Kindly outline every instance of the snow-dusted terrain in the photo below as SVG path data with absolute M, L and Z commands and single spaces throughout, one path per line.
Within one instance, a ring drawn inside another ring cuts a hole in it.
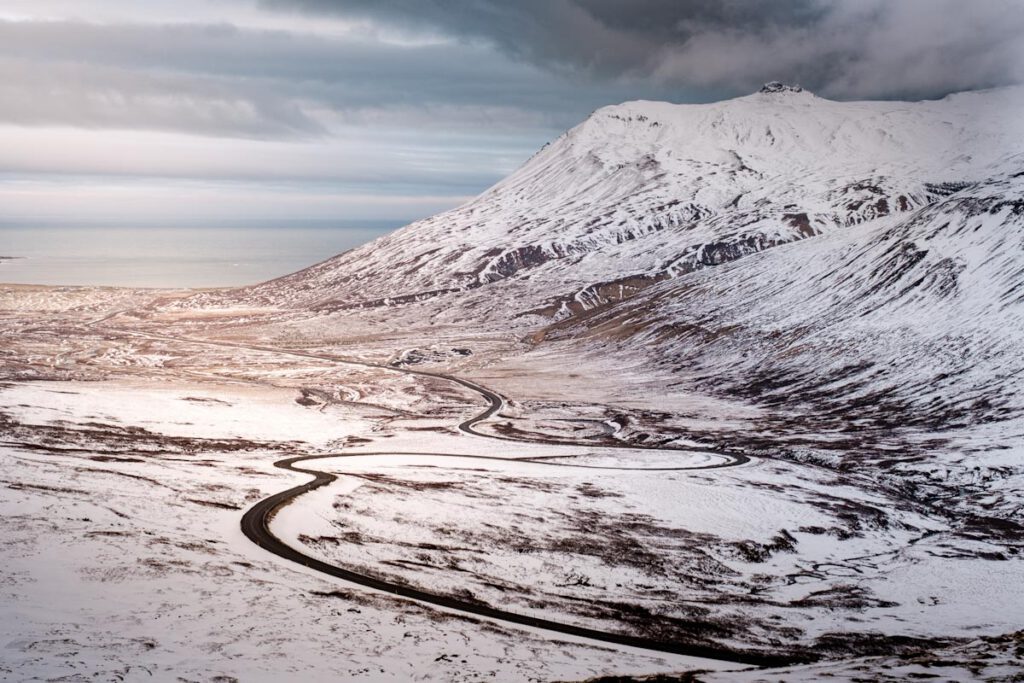
M 832 102 L 790 86 L 771 84 L 750 96 L 703 106 L 638 101 L 600 109 L 474 201 L 282 279 L 234 290 L 179 292 L 13 287 L 0 290 L 0 431 L 8 492 L 0 501 L 16 524 L 2 540 L 12 560 L 2 578 L 7 646 L 0 671 L 14 677 L 157 672 L 272 679 L 276 676 L 532 680 L 717 669 L 699 680 L 847 680 L 928 674 L 993 681 L 1023 670 L 1019 634 L 1024 624 L 1024 171 L 1024 87 L 965 93 L 930 102 Z M 307 557 L 412 589 L 560 623 L 754 657 L 823 661 L 774 672 L 735 672 L 738 665 L 601 644 L 430 607 L 333 580 L 265 553 L 242 537 L 237 524 L 244 508 L 299 481 L 271 464 L 283 456 L 334 455 L 307 466 L 339 478 L 275 511 L 268 530 Z M 482 410 L 486 392 L 501 400 L 469 433 L 456 429 Z M 163 614 L 202 624 L 193 644 Z M 74 548 L 53 575 L 38 569 L 62 547 Z M 71 581 L 76 595 L 50 604 L 54 586 Z
M 656 280 L 727 262 L 766 248 L 820 234 L 832 234 L 872 219 L 907 214 L 971 183 L 1013 166 L 1014 157 L 1024 151 L 1024 123 L 1017 114 L 1024 99 L 1024 88 L 957 94 L 935 102 L 832 102 L 795 88 L 775 85 L 749 96 L 710 105 L 677 105 L 660 102 L 633 102 L 603 108 L 540 151 L 515 173 L 466 205 L 425 220 L 301 272 L 230 295 L 248 303 L 291 309 L 299 305 L 324 310 L 388 306 L 481 289 L 466 300 L 484 297 L 515 302 L 495 313 L 538 311 L 551 317 L 627 294 Z

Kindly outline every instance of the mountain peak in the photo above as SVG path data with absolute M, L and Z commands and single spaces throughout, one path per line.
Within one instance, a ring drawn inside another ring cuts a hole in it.
M 790 93 L 800 93 L 805 91 L 801 86 L 785 84 L 778 81 L 772 81 L 763 85 L 759 92 L 765 94 Z

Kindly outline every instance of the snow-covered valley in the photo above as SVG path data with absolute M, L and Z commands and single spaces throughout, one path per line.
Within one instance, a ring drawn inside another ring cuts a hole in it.
M 520 170 L 471 202 L 281 279 L 234 290 L 168 291 L 0 286 L 0 458 L 4 463 L 3 650 L 0 673 L 12 679 L 98 678 L 438 680 L 579 680 L 599 676 L 704 671 L 697 680 L 853 680 L 869 671 L 897 678 L 944 665 L 950 678 L 988 680 L 1024 671 L 1019 642 L 1024 619 L 1024 236 L 1024 88 L 978 91 L 926 102 L 832 102 L 796 88 L 771 84 L 750 96 L 703 106 L 638 101 L 603 109 L 538 152 Z M 294 466 L 331 479 L 274 507 L 263 531 L 314 563 L 304 566 L 250 542 L 238 525 L 246 509 L 310 478 L 273 464 L 312 456 Z M 395 587 L 392 594 L 315 571 L 319 562 Z M 579 632 L 545 630 L 547 621 Z M 407 599 L 421 591 L 439 602 Z

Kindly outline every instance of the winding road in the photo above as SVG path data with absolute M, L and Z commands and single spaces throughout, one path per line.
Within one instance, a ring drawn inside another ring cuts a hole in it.
M 602 642 L 661 652 L 764 667 L 779 666 L 806 661 L 802 658 L 786 655 L 734 650 L 711 644 L 659 640 L 612 631 L 600 630 L 522 614 L 409 586 L 336 566 L 305 554 L 277 537 L 269 527 L 276 512 L 300 496 L 338 480 L 335 474 L 298 465 L 318 460 L 385 455 L 415 455 L 530 463 L 555 467 L 641 471 L 670 471 L 715 469 L 743 465 L 751 460 L 746 456 L 703 449 L 722 458 L 718 463 L 688 467 L 669 467 L 651 468 L 598 466 L 546 461 L 542 458 L 521 458 L 443 453 L 411 453 L 383 452 L 333 453 L 291 457 L 274 462 L 277 468 L 312 476 L 312 480 L 263 499 L 245 512 L 241 520 L 241 528 L 246 537 L 263 549 L 279 557 L 327 575 L 355 584 L 417 601 L 490 619 Z M 476 426 L 494 416 L 506 402 L 498 393 L 475 382 L 446 374 L 380 364 L 349 358 L 233 342 L 199 339 L 117 329 L 117 332 L 130 336 L 207 346 L 224 347 L 347 364 L 452 382 L 479 395 L 486 401 L 486 408 L 457 425 L 460 432 L 477 437 L 522 443 L 627 450 L 652 450 L 693 454 L 694 450 L 649 446 L 621 446 L 613 444 L 582 444 L 548 438 L 524 439 L 489 434 L 476 430 Z M 114 318 L 116 313 L 90 323 L 95 324 Z

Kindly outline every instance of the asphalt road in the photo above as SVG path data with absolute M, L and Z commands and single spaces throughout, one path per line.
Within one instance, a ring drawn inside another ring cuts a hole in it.
M 688 470 L 733 467 L 750 462 L 747 456 L 704 450 L 723 457 L 722 462 L 696 467 L 640 468 L 579 465 L 547 462 L 543 459 L 504 458 L 496 456 L 472 456 L 442 453 L 338 453 L 291 457 L 275 462 L 277 468 L 312 476 L 311 481 L 280 492 L 258 502 L 242 515 L 241 528 L 246 537 L 265 550 L 291 562 L 350 583 L 448 609 L 513 624 L 614 644 L 662 652 L 764 667 L 779 666 L 809 661 L 807 657 L 791 653 L 770 653 L 729 649 L 711 642 L 659 640 L 613 631 L 599 630 L 499 609 L 490 605 L 435 593 L 332 565 L 305 554 L 282 541 L 270 530 L 270 522 L 277 511 L 300 496 L 334 482 L 338 478 L 329 472 L 297 466 L 318 460 L 379 455 L 416 455 L 525 462 L 554 467 L 627 470 Z M 119 329 L 124 334 L 171 341 L 240 349 L 324 360 L 449 381 L 475 392 L 486 401 L 486 407 L 458 425 L 458 430 L 478 437 L 523 443 L 600 448 L 637 449 L 693 453 L 693 449 L 678 449 L 653 446 L 624 446 L 596 444 L 581 444 L 548 438 L 524 439 L 487 434 L 477 430 L 476 426 L 494 416 L 506 402 L 498 393 L 475 382 L 446 374 L 378 364 L 354 359 L 264 346 L 145 333 Z M 93 324 L 109 320 L 115 314 L 96 320 Z

